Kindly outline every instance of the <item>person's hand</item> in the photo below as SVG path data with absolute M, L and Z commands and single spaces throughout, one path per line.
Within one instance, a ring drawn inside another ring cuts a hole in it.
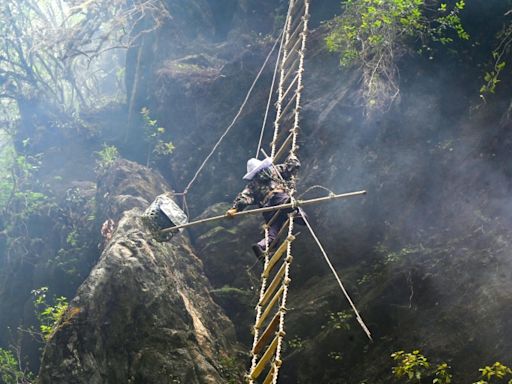
M 229 218 L 234 218 L 234 216 L 237 212 L 237 209 L 235 208 L 230 208 L 226 213 L 225 215 Z

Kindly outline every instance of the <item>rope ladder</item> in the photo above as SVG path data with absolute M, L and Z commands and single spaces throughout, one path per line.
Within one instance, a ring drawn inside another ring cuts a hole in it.
M 285 318 L 289 284 L 291 283 L 290 269 L 293 258 L 292 253 L 292 244 L 295 239 L 294 232 L 294 214 L 289 214 L 287 219 L 281 227 L 274 241 L 269 242 L 268 229 L 282 212 L 277 211 L 265 228 L 266 247 L 264 267 L 262 272 L 259 299 L 256 309 L 253 346 L 251 351 L 252 359 L 248 380 L 249 384 L 277 384 L 279 370 L 282 364 L 282 351 L 285 334 Z M 279 84 L 277 94 L 276 113 L 273 138 L 271 142 L 271 156 L 277 163 L 285 154 L 296 155 L 300 120 L 301 98 L 303 86 L 304 58 L 309 16 L 309 0 L 290 0 L 286 21 L 279 67 Z M 291 179 L 289 193 L 293 204 L 295 191 L 295 180 Z

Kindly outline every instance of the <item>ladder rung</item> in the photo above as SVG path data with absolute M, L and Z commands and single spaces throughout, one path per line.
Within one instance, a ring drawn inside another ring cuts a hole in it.
M 291 74 L 296 73 L 299 67 L 300 61 L 300 56 L 297 56 L 290 66 L 287 68 L 282 67 L 281 69 L 285 74 L 285 75 L 282 82 L 283 86 L 285 85 L 288 80 Z
M 272 146 L 273 146 L 279 142 L 285 134 L 287 134 L 289 131 L 285 129 L 280 129 L 276 137 L 270 144 Z
M 296 104 L 296 100 L 299 93 L 300 92 L 295 92 L 293 96 L 291 97 L 286 105 L 282 110 L 280 116 L 277 118 L 275 123 L 278 124 L 286 114 L 292 105 Z
M 268 316 L 270 312 L 275 305 L 278 301 L 284 291 L 285 286 L 281 286 L 267 306 L 255 325 L 256 330 L 257 329 L 261 328 L 262 325 Z
M 273 340 L 269 347 L 265 352 L 260 360 L 256 365 L 253 371 L 250 375 L 250 378 L 253 380 L 257 379 L 261 374 L 264 368 L 269 361 L 273 355 L 277 347 L 280 335 L 277 335 Z
M 271 283 L 268 287 L 259 303 L 259 305 L 265 306 L 268 301 L 276 289 L 285 273 L 286 269 L 286 263 L 283 263 L 283 264 L 279 270 Z
M 287 50 L 287 55 L 283 62 L 282 63 L 280 68 L 284 68 L 286 64 L 290 59 L 292 57 L 296 57 L 294 56 L 300 54 L 301 50 L 302 49 L 298 49 L 300 44 L 302 43 L 302 39 L 297 39 L 297 40 L 291 48 Z
M 278 162 L 279 160 L 285 152 L 285 151 L 290 144 L 293 138 L 293 133 L 289 133 L 289 134 L 285 141 L 284 141 L 282 145 L 276 153 L 274 157 L 274 162 Z
M 253 349 L 252 352 L 255 355 L 259 354 L 270 338 L 275 332 L 279 324 L 280 316 L 282 315 L 278 311 L 258 340 Z
M 301 7 L 294 10 L 293 9 L 291 13 L 292 17 L 292 21 L 293 20 L 295 16 L 295 20 L 297 19 L 299 20 L 299 24 L 301 22 L 304 17 L 304 13 L 305 3 L 304 1 L 301 1 Z M 298 23 L 295 21 L 295 24 L 292 24 L 290 30 L 294 30 L 296 26 Z M 297 18 L 296 15 L 298 14 L 302 14 L 303 16 Z
M 289 41 L 293 41 L 298 35 L 304 31 L 304 19 L 305 18 L 301 17 L 299 22 L 290 35 L 288 42 Z M 301 36 L 300 40 L 302 38 Z
M 287 97 L 289 93 L 292 89 L 292 88 L 296 83 L 299 78 L 299 74 L 300 75 L 297 71 L 296 75 L 285 92 L 283 94 L 282 98 L 283 100 Z
M 299 51 L 295 50 L 287 52 L 287 56 L 283 59 L 279 67 L 280 71 L 284 73 L 288 73 L 284 71 L 286 71 L 290 70 L 289 69 L 294 67 L 296 62 L 299 62 L 300 56 L 298 55 Z M 288 67 L 288 70 L 286 67 L 288 63 L 292 62 L 291 63 L 293 64 Z M 290 60 L 293 59 L 295 60 Z
M 269 261 L 264 271 L 263 272 L 262 276 L 266 278 L 268 277 L 275 264 L 276 264 L 287 249 L 289 243 L 290 243 L 296 238 L 292 235 L 284 241 L 272 256 Z
M 263 380 L 263 384 L 271 384 L 274 378 L 275 372 L 276 372 L 276 368 L 274 364 L 273 364 L 268 373 L 264 381 Z

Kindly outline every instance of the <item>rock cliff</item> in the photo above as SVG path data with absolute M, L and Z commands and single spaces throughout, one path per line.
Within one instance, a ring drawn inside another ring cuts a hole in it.
M 133 163 L 121 161 L 112 167 L 101 184 L 98 194 L 105 197 L 103 204 L 116 213 L 116 228 L 111 239 L 107 241 L 100 259 L 78 291 L 69 308 L 45 348 L 40 373 L 40 383 L 225 383 L 221 375 L 223 358 L 227 358 L 233 354 L 235 342 L 233 326 L 217 305 L 213 302 L 209 292 L 210 286 L 203 272 L 202 263 L 195 254 L 186 235 L 175 236 L 170 242 L 160 243 L 151 238 L 140 220 L 140 216 L 149 203 L 150 198 L 170 188 L 160 178 L 146 169 Z

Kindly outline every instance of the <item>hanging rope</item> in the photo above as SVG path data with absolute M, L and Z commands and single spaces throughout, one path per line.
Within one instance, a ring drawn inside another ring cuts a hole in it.
M 349 303 L 356 316 L 356 318 L 362 328 L 370 340 L 373 341 L 371 334 L 368 328 L 364 322 L 351 298 L 350 297 L 336 271 L 327 254 L 325 250 L 312 228 L 306 216 L 305 213 L 302 217 L 307 227 L 318 246 L 321 251 L 324 258 L 336 279 L 339 286 Z
M 281 33 L 281 41 L 275 66 L 272 81 L 271 87 L 269 92 L 269 96 L 267 102 L 264 118 L 261 130 L 258 144 L 255 156 L 257 158 L 261 149 L 267 120 L 271 102 L 275 85 L 275 81 L 277 76 L 282 49 L 285 35 L 283 30 Z
M 196 181 L 199 175 L 207 163 L 213 155 L 220 145 L 231 129 L 236 123 L 238 119 L 242 113 L 256 85 L 263 72 L 275 49 L 277 45 L 281 39 L 281 33 L 276 40 L 259 71 L 246 95 L 246 96 L 239 109 L 237 113 L 230 124 L 226 129 L 199 167 L 190 181 L 185 188 L 181 194 L 185 200 L 186 196 L 194 182 Z

